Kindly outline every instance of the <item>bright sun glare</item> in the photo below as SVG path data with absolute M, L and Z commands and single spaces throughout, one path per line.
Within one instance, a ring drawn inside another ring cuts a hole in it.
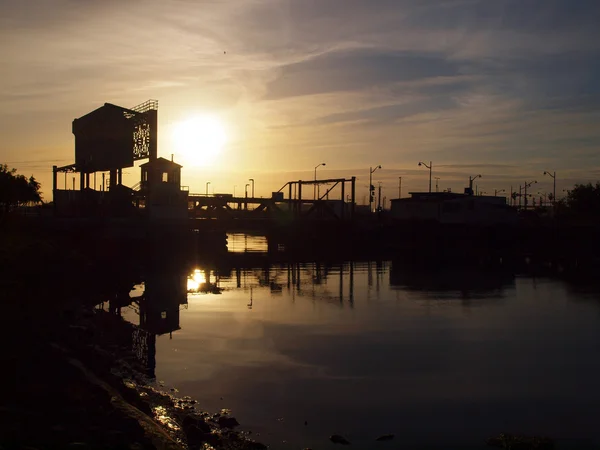
M 227 136 L 224 125 L 218 118 L 211 116 L 198 116 L 179 123 L 175 127 L 173 131 L 173 137 L 175 148 L 175 153 L 183 159 L 183 162 L 193 166 L 206 166 L 212 164 L 218 155 L 222 152 L 223 148 L 227 141 Z

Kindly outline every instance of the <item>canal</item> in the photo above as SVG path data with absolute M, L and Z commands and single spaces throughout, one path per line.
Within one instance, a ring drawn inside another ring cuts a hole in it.
M 582 287 L 555 278 L 534 276 L 505 269 L 461 268 L 414 269 L 405 261 L 362 261 L 312 262 L 270 264 L 221 271 L 199 266 L 187 274 L 187 305 L 179 312 L 179 329 L 156 338 L 156 381 L 198 400 L 200 408 L 211 411 L 230 410 L 252 437 L 274 449 L 333 449 L 329 435 L 342 434 L 356 448 L 486 448 L 485 439 L 503 433 L 549 436 L 558 440 L 560 449 L 600 442 L 597 414 L 600 401 L 600 289 Z M 230 252 L 261 252 L 267 241 L 257 236 L 229 236 Z M 377 436 L 395 434 L 392 441 L 376 442 Z M 127 309 L 123 316 L 136 322 L 135 310 Z

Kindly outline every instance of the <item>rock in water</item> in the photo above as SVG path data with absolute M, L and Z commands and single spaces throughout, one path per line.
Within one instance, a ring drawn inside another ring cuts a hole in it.
M 342 436 L 340 435 L 333 435 L 329 437 L 331 441 L 332 442 L 336 444 L 346 445 L 350 445 L 350 442 Z
M 385 434 L 387 435 L 378 436 L 380 437 L 376 438 L 376 441 L 388 441 L 394 439 L 395 434 Z
M 221 428 L 234 428 L 239 425 L 239 423 L 235 418 L 231 417 L 226 417 L 222 416 L 218 418 L 218 423 Z

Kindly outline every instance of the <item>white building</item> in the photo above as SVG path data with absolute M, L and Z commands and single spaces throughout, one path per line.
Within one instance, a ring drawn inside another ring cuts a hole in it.
M 411 197 L 391 200 L 391 216 L 400 220 L 429 220 L 444 224 L 463 224 L 482 225 L 515 224 L 518 220 L 516 210 L 507 205 L 505 197 L 491 196 L 477 196 L 465 194 L 445 192 L 423 193 L 410 193 Z

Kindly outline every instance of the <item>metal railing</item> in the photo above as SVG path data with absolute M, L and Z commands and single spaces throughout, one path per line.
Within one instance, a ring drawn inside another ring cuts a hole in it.
M 153 100 L 151 99 L 138 105 L 131 108 L 130 109 L 137 112 L 142 113 L 144 113 L 151 110 L 157 110 L 158 108 L 158 100 Z

